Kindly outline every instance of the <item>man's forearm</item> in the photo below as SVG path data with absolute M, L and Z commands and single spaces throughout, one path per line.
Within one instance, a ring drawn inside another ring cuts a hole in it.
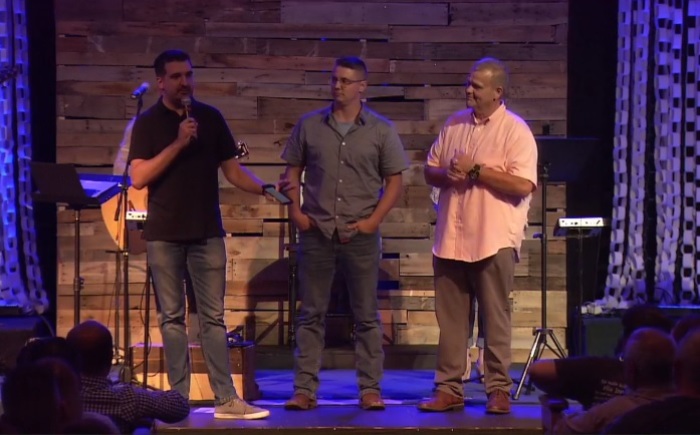
M 234 173 L 227 177 L 228 180 L 237 187 L 247 192 L 260 195 L 263 194 L 262 187 L 265 183 L 248 169 L 240 165 L 235 166 Z
M 532 182 L 524 178 L 495 170 L 489 168 L 483 167 L 480 171 L 478 182 L 504 194 L 513 196 L 523 198 L 532 193 L 535 187 Z
M 184 146 L 176 140 L 169 145 L 153 158 L 145 160 L 140 160 L 137 165 L 132 165 L 130 173 L 132 184 L 136 189 L 141 189 L 149 185 L 161 176 L 180 153 Z
M 447 175 L 447 168 L 436 167 L 432 166 L 425 165 L 424 170 L 424 176 L 426 183 L 432 186 L 440 188 L 450 187 L 450 181 Z
M 289 211 L 290 215 L 299 214 L 301 213 L 301 175 L 303 171 L 303 167 L 288 166 L 285 171 L 284 177 L 289 183 L 288 187 L 283 191 L 292 202 L 289 206 Z
M 386 215 L 394 206 L 402 195 L 403 187 L 402 178 L 401 174 L 398 174 L 387 177 L 384 192 L 370 218 L 374 220 L 378 223 L 381 223 Z

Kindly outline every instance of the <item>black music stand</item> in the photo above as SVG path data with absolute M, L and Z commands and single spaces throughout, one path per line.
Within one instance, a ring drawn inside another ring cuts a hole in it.
M 545 348 L 549 349 L 559 358 L 565 358 L 565 352 L 555 335 L 553 329 L 547 327 L 547 247 L 548 243 L 547 224 L 547 187 L 549 182 L 574 182 L 578 180 L 580 174 L 591 155 L 597 141 L 585 138 L 568 138 L 538 137 L 537 141 L 538 149 L 538 170 L 539 186 L 541 197 L 541 215 L 542 231 L 539 236 L 541 243 L 541 326 L 533 329 L 534 340 L 513 398 L 518 400 L 532 363 L 541 358 Z M 549 343 L 548 338 L 553 343 L 554 347 Z
M 32 198 L 38 202 L 65 204 L 69 208 L 74 210 L 74 225 L 75 229 L 74 244 L 74 279 L 73 283 L 74 301 L 74 325 L 78 325 L 80 321 L 80 297 L 83 285 L 83 280 L 80 276 L 80 215 L 82 210 L 86 208 L 97 207 L 117 193 L 117 181 L 112 182 L 106 177 L 100 176 L 92 177 L 85 175 L 86 185 L 90 186 L 90 181 L 96 181 L 99 177 L 101 188 L 84 187 L 80 177 L 72 164 L 61 164 L 42 162 L 31 162 L 30 166 L 32 178 L 37 189 Z

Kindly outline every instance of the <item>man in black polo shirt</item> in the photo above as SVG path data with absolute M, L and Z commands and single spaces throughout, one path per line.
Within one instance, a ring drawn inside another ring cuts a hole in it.
M 377 289 L 380 248 L 379 224 L 399 198 L 403 188 L 401 172 L 407 168 L 407 159 L 397 132 L 388 120 L 363 105 L 362 96 L 367 88 L 367 68 L 360 58 L 346 57 L 337 60 L 330 79 L 333 102 L 329 107 L 305 115 L 296 125 L 281 157 L 288 163 L 283 185 L 289 184 L 292 204 L 288 213 L 300 233 L 299 270 L 301 309 L 297 320 L 294 395 L 286 404 L 286 409 L 305 410 L 315 407 L 321 356 L 324 344 L 324 326 L 336 263 L 343 269 L 355 324 L 357 372 L 361 408 L 371 410 L 385 409 L 380 392 L 380 381 L 383 371 L 382 331 L 377 309 Z M 304 202 L 300 209 L 300 192 L 298 188 L 302 171 L 305 171 L 303 198 Z
M 154 60 L 157 84 L 161 94 L 159 101 L 136 120 L 133 130 L 133 140 L 129 157 L 132 185 L 138 189 L 149 187 L 148 216 L 144 229 L 149 261 L 161 311 L 160 323 L 170 386 L 188 398 L 190 389 L 190 368 L 185 320 L 185 298 L 182 285 L 185 267 L 191 275 L 200 318 L 202 348 L 216 402 L 215 418 L 254 419 L 267 417 L 270 412 L 250 405 L 238 397 L 230 375 L 224 316 L 225 268 L 226 257 L 218 194 L 218 167 L 233 185 L 247 192 L 263 194 L 263 183 L 235 161 L 235 142 L 220 112 L 214 108 L 191 98 L 194 86 L 192 65 L 188 54 L 177 50 L 167 50 Z

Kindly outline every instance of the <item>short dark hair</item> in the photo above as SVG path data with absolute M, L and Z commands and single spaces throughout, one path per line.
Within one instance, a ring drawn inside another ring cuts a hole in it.
M 673 321 L 667 316 L 663 312 L 658 306 L 647 303 L 633 306 L 626 310 L 622 317 L 623 336 L 628 339 L 637 329 L 644 328 L 654 328 L 669 334 L 673 325 Z
M 368 77 L 367 76 L 368 72 L 366 65 L 364 61 L 358 57 L 351 56 L 347 56 L 336 59 L 335 63 L 335 67 L 342 67 L 357 71 L 363 73 L 364 78 Z
M 680 343 L 690 331 L 696 328 L 700 327 L 700 314 L 689 314 L 679 319 L 674 326 L 672 330 L 672 336 L 676 343 Z
M 191 59 L 188 53 L 181 50 L 171 49 L 172 50 L 167 50 L 159 54 L 154 61 L 153 65 L 157 77 L 162 77 L 166 74 L 165 67 L 166 64 L 172 62 L 183 62 L 188 61 L 191 65 Z
M 94 376 L 102 376 L 109 372 L 113 356 L 113 339 L 110 331 L 105 326 L 98 322 L 93 320 L 88 320 L 78 325 L 68 332 L 67 336 L 67 340 L 78 356 L 81 364 L 80 370 L 82 374 Z
M 632 306 L 623 313 L 621 321 L 622 325 L 622 336 L 617 346 L 616 353 L 622 352 L 627 341 L 632 334 L 637 330 L 643 328 L 654 328 L 669 334 L 674 323 L 671 319 L 665 315 L 659 307 L 652 304 L 646 303 Z
M 79 364 L 78 357 L 65 338 L 61 337 L 41 337 L 30 341 L 19 351 L 16 362 L 17 366 L 26 365 L 34 363 L 43 358 L 57 358 L 67 363 L 73 369 L 79 371 Z

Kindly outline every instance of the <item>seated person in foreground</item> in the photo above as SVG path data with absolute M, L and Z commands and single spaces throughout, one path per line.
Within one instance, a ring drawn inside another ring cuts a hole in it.
M 585 410 L 596 404 L 603 403 L 609 399 L 623 394 L 625 390 L 624 371 L 623 364 L 618 357 L 583 356 L 551 360 L 541 360 L 533 363 L 528 373 L 535 386 L 551 397 L 562 397 L 578 401 Z M 618 346 L 618 350 L 623 350 L 626 341 L 634 331 L 640 328 L 647 327 L 655 328 L 667 333 L 671 331 L 672 321 L 665 316 L 658 307 L 648 304 L 632 306 L 622 316 L 623 335 Z
M 700 433 L 700 328 L 695 328 L 688 332 L 678 345 L 674 366 L 673 375 L 676 388 L 675 395 L 664 400 L 639 407 L 617 419 L 605 429 L 603 433 L 616 434 L 683 434 Z
M 77 374 L 62 360 L 55 358 L 44 358 L 39 361 L 18 366 L 8 374 L 2 386 L 2 400 L 4 413 L 0 419 L 0 433 L 6 434 L 23 433 L 29 434 L 62 433 L 66 430 L 66 426 L 80 420 L 82 416 L 79 381 Z
M 113 340 L 110 331 L 97 321 L 86 321 L 72 329 L 67 336 L 68 342 L 75 350 L 81 364 L 80 370 L 82 384 L 83 404 L 84 410 L 99 413 L 110 417 L 122 433 L 131 433 L 138 427 L 143 426 L 144 420 L 158 419 L 168 423 L 173 423 L 188 417 L 189 407 L 187 400 L 175 390 L 165 391 L 151 391 L 126 383 L 112 383 L 108 378 L 113 356 Z
M 672 374 L 675 349 L 675 344 L 667 333 L 651 328 L 643 328 L 634 332 L 627 341 L 624 351 L 624 377 L 627 387 L 625 394 L 612 398 L 604 403 L 596 405 L 588 410 L 572 414 L 560 420 L 556 425 L 553 432 L 557 434 L 570 433 L 598 433 L 619 416 L 637 407 L 669 397 L 673 393 L 672 384 Z
M 691 314 L 683 317 L 679 319 L 673 327 L 671 335 L 677 345 L 681 342 L 690 331 L 700 326 L 700 315 L 696 314 Z
M 17 356 L 16 363 L 17 367 L 31 364 L 45 358 L 55 358 L 61 360 L 77 373 L 78 371 L 79 363 L 75 354 L 65 338 L 61 337 L 42 337 L 30 340 L 24 345 Z

